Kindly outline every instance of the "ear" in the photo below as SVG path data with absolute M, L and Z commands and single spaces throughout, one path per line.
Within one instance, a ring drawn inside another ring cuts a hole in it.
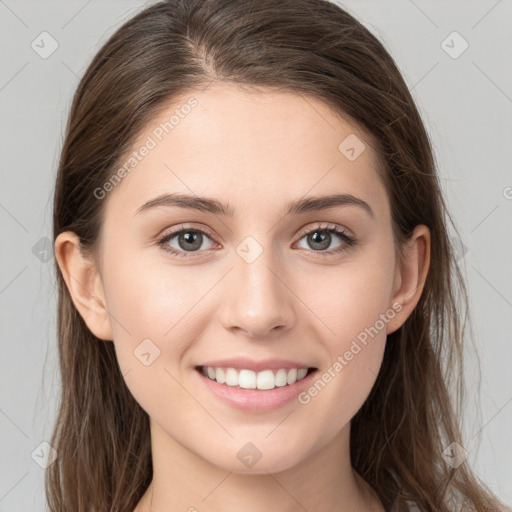
M 97 338 L 108 341 L 113 339 L 112 330 L 104 293 L 101 277 L 96 264 L 91 258 L 85 257 L 82 253 L 79 239 L 74 232 L 69 231 L 59 234 L 55 241 L 55 255 L 60 269 L 74 304 L 90 330 Z
M 389 321 L 387 325 L 387 334 L 390 334 L 400 328 L 415 308 L 421 296 L 430 265 L 430 230 L 424 225 L 417 225 L 411 236 L 406 242 L 403 248 L 403 258 L 401 263 L 397 262 L 397 267 L 395 271 L 395 278 L 393 290 L 393 296 L 389 307 L 397 303 L 401 305 L 401 309 L 394 308 L 397 312 L 394 318 Z

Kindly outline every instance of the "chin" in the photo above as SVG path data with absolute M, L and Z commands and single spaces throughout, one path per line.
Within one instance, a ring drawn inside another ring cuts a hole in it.
M 246 463 L 242 462 L 243 458 L 243 455 L 241 455 L 242 460 L 233 462 L 231 459 L 224 464 L 216 464 L 224 470 L 239 474 L 252 475 L 265 475 L 269 473 L 277 473 L 288 470 L 300 462 L 293 457 L 290 457 L 290 454 L 286 453 L 279 454 L 273 453 L 271 457 L 265 455 L 265 453 L 262 453 L 260 458 L 254 462 L 249 461 Z

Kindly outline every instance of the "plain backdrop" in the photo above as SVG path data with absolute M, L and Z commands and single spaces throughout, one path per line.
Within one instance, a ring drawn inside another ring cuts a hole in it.
M 512 58 L 512 2 L 508 0 L 457 1 L 443 2 L 420 0 L 346 0 L 339 3 L 364 23 L 384 44 L 395 59 L 417 103 L 431 137 L 445 194 L 461 235 L 457 243 L 468 280 L 476 345 L 468 354 L 468 404 L 464 421 L 465 448 L 478 475 L 508 504 L 512 503 L 512 276 Z M 0 222 L 2 235 L 0 269 L 0 512 L 38 512 L 46 510 L 43 483 L 44 471 L 37 462 L 38 456 L 49 449 L 44 443 L 50 438 L 60 391 L 56 347 L 56 293 L 52 264 L 51 202 L 56 169 L 72 95 L 85 68 L 107 37 L 121 24 L 150 2 L 121 0 L 39 1 L 0 0 L 0 159 Z M 477 369 L 477 356 L 481 365 L 481 381 Z

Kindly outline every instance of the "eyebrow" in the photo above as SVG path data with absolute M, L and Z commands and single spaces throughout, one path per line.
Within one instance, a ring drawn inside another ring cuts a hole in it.
M 166 193 L 148 201 L 137 209 L 136 215 L 143 213 L 158 207 L 175 207 L 199 211 L 232 218 L 236 211 L 231 205 L 222 203 L 215 199 L 211 198 L 179 193 Z M 350 194 L 332 194 L 334 195 L 308 197 L 295 200 L 286 205 L 283 216 L 294 214 L 298 215 L 310 212 L 324 210 L 338 207 L 355 206 L 361 208 L 373 218 L 375 218 L 374 213 L 369 204 L 363 200 Z

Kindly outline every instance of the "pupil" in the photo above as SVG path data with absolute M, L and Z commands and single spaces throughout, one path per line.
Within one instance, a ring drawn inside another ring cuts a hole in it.
M 330 234 L 323 232 L 321 232 L 317 231 L 310 235 L 313 244 L 320 244 L 320 249 L 324 249 L 330 246 Z M 320 240 L 316 239 L 320 238 Z
M 192 232 L 186 232 L 182 234 L 180 238 L 180 243 L 183 239 L 187 244 L 194 244 L 194 240 L 195 241 L 195 245 L 193 245 L 192 249 L 189 245 L 188 249 L 186 246 L 181 248 L 188 251 L 192 250 L 199 249 L 201 245 L 201 242 L 200 233 Z M 196 241 L 199 240 L 199 243 Z M 181 247 L 181 242 L 180 245 Z

